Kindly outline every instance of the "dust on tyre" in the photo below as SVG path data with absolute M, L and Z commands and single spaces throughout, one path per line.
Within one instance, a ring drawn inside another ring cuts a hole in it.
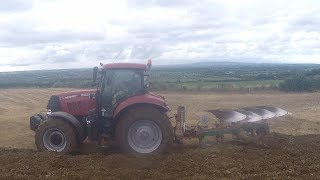
M 149 155 L 156 154 L 160 154 L 169 151 L 172 145 L 173 139 L 173 129 L 171 123 L 168 118 L 166 114 L 155 108 L 151 107 L 147 107 L 138 107 L 130 110 L 120 117 L 116 130 L 116 139 L 118 147 L 124 152 L 137 156 Z
M 67 154 L 72 152 L 77 145 L 76 136 L 76 135 L 73 128 L 69 123 L 64 121 L 60 119 L 50 119 L 48 120 L 43 122 L 36 131 L 35 139 L 35 143 L 39 151 L 51 151 L 56 152 L 60 154 Z

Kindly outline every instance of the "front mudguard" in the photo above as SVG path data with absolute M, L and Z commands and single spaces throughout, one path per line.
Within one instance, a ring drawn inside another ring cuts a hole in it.
M 41 113 L 34 116 L 30 117 L 30 129 L 34 131 L 36 131 L 36 130 L 43 121 L 46 121 L 50 119 L 54 120 L 55 119 L 61 119 L 71 124 L 75 131 L 77 138 L 78 141 L 81 142 L 86 138 L 85 128 L 83 127 L 82 126 L 78 119 L 77 119 L 72 115 L 65 112 L 52 112 L 54 113 L 49 112 L 45 115 L 41 114 Z

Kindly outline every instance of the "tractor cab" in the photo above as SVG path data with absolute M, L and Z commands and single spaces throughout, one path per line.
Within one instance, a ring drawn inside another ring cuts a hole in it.
M 146 94 L 148 85 L 147 79 L 148 75 L 148 71 L 151 66 L 151 61 L 149 61 L 147 65 L 142 64 L 128 63 L 116 63 L 103 65 L 100 69 L 96 67 L 94 69 L 93 79 L 95 84 L 97 81 L 97 91 L 96 95 L 97 105 L 97 109 L 101 112 L 103 117 L 112 117 L 115 109 L 119 104 L 130 97 Z

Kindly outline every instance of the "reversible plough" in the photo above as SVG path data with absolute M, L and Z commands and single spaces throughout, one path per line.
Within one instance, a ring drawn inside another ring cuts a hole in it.
M 208 116 L 202 116 L 197 125 L 191 126 L 186 124 L 186 112 L 185 107 L 179 106 L 175 115 L 176 122 L 175 131 L 175 141 L 178 143 L 182 143 L 183 138 L 198 138 L 200 146 L 208 145 L 206 141 L 203 140 L 207 137 L 215 137 L 217 142 L 223 142 L 224 140 L 225 134 L 231 134 L 234 140 L 246 141 L 248 138 L 254 139 L 262 137 L 269 134 L 269 125 L 268 121 L 275 118 L 292 114 L 280 108 L 271 106 L 260 106 L 237 109 L 227 109 L 208 110 L 206 111 L 212 113 L 218 120 L 213 126 L 209 126 L 209 120 Z

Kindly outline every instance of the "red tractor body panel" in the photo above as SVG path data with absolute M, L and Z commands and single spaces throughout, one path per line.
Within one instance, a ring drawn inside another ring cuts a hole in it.
M 68 113 L 74 116 L 85 116 L 89 115 L 89 111 L 90 111 L 96 108 L 96 99 L 91 97 L 95 97 L 96 90 L 83 90 L 81 91 L 74 91 L 57 94 L 55 96 L 59 97 L 59 99 L 61 111 Z M 115 117 L 124 109 L 132 105 L 137 104 L 146 104 L 155 105 L 167 111 L 170 110 L 165 101 L 164 97 L 153 93 L 146 93 L 146 94 L 134 96 L 127 99 L 121 102 L 116 108 L 113 114 L 113 117 Z
M 95 98 L 91 98 L 91 97 L 95 97 L 96 90 L 83 90 L 81 91 L 74 91 L 57 94 L 54 96 L 58 96 L 60 101 L 60 105 L 61 111 L 68 113 L 74 116 L 86 116 L 88 115 L 90 110 L 92 110 L 96 108 L 96 102 Z
M 113 114 L 114 119 L 122 110 L 132 105 L 139 104 L 144 104 L 155 105 L 167 111 L 170 110 L 170 109 L 166 103 L 164 97 L 161 96 L 153 93 L 146 93 L 146 94 L 134 96 L 127 99 L 123 101 L 118 105 Z

